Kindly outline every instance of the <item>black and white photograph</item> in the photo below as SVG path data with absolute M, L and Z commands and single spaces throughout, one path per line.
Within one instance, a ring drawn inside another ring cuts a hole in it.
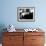
M 35 8 L 33 7 L 18 7 L 17 10 L 17 20 L 20 21 L 26 21 L 24 22 L 29 21 L 35 21 Z

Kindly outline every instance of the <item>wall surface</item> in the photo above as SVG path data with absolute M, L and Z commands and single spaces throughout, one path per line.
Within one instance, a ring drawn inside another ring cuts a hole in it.
M 27 28 L 36 28 L 40 27 L 40 28 L 44 29 L 45 33 L 46 31 L 46 0 L 0 0 L 0 32 L 2 28 L 7 27 L 9 24 L 13 24 L 15 27 L 16 28 L 22 29 Z M 18 22 L 17 19 L 17 7 L 24 7 L 22 6 L 27 7 L 35 7 L 35 22 Z
M 46 7 L 45 3 L 46 5 L 46 0 L 0 0 L 1 4 L 0 2 L 1 6 L 0 7 L 1 7 L 0 11 L 1 9 L 0 13 L 1 11 L 0 18 L 0 25 L 5 26 L 10 25 L 8 24 L 12 24 L 17 28 L 21 28 L 19 29 L 23 28 L 21 29 L 25 28 L 27 28 L 31 27 L 29 28 L 33 27 L 33 28 L 37 27 L 41 27 L 46 28 Z M 24 7 L 22 6 L 27 7 L 35 7 L 35 22 L 18 22 L 17 19 L 17 7 Z

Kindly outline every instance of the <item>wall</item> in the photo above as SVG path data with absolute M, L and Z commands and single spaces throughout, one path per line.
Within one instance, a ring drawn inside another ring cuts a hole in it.
M 44 29 L 45 33 L 46 31 L 46 7 L 45 3 L 46 5 L 46 0 L 0 0 L 0 32 L 2 28 L 3 26 L 3 28 L 8 26 L 9 24 L 13 24 L 15 27 L 20 29 L 27 28 L 35 28 L 39 27 L 43 29 Z M 18 22 L 17 19 L 17 7 L 23 7 L 21 6 L 30 7 L 35 7 L 35 22 Z
M 27 28 L 31 27 L 29 28 L 34 27 L 40 27 L 38 26 L 46 28 L 46 21 L 45 23 L 46 17 L 46 4 L 45 6 L 46 2 L 45 0 L 1 0 L 1 11 L 0 20 L 0 24 L 4 24 L 6 26 L 10 24 L 12 24 L 17 28 Z M 25 6 L 29 7 L 27 6 L 31 7 L 35 7 L 35 22 L 18 22 L 17 19 L 17 7 L 22 7 L 23 6 L 27 7 Z M 22 23 L 23 23 L 23 24 L 22 25 Z

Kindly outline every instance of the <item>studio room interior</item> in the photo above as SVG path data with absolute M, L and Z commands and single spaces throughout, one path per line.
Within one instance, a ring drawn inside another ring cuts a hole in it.
M 46 46 L 46 0 L 0 0 L 0 46 Z

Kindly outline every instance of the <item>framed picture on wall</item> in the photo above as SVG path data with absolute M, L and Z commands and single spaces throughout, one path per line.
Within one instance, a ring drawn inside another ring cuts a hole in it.
M 35 8 L 33 7 L 18 7 L 17 10 L 17 20 L 20 21 L 27 22 L 31 22 L 35 21 Z

